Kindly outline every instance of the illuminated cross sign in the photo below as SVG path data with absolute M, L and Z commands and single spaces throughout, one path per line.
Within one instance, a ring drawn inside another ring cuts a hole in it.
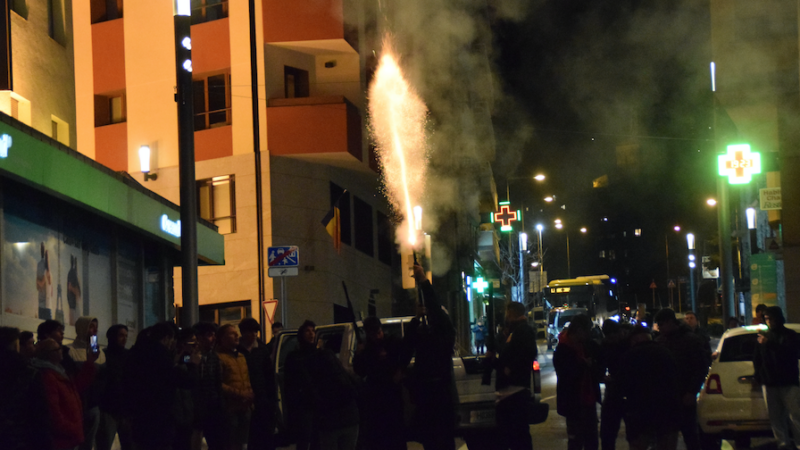
M 735 144 L 727 146 L 727 154 L 719 155 L 718 159 L 719 163 L 719 172 L 720 176 L 728 176 L 730 184 L 743 184 L 750 183 L 752 179 L 752 175 L 761 173 L 761 166 L 760 153 L 751 151 L 749 144 Z
M 489 284 L 481 277 L 480 277 L 476 279 L 476 280 L 473 284 L 473 286 L 476 290 L 478 293 L 483 294 L 484 290 L 488 288 Z
M 511 231 L 511 222 L 517 221 L 517 212 L 510 209 L 508 205 L 505 205 L 500 208 L 500 210 L 494 214 L 494 220 L 500 222 L 502 231 Z

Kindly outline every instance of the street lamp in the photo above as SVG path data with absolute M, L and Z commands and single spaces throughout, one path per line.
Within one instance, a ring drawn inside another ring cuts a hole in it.
M 696 312 L 696 304 L 695 281 L 695 270 L 696 266 L 695 259 L 695 235 L 692 233 L 687 233 L 687 244 L 689 252 L 688 259 L 689 259 L 690 277 L 690 290 L 691 306 L 691 310 Z
M 707 205 L 712 207 L 716 206 L 717 202 L 716 199 L 712 198 L 710 198 L 706 200 Z
M 533 178 L 537 181 L 541 181 L 545 180 L 545 175 L 541 174 L 538 174 Z
M 543 271 L 542 248 L 542 232 L 544 228 L 542 224 L 537 224 L 535 227 L 538 233 L 538 247 L 537 245 L 538 253 L 539 283 L 539 291 L 542 292 L 544 291 L 544 278 Z
M 569 233 L 568 229 L 566 229 L 564 225 L 560 219 L 556 219 L 554 224 L 555 228 L 559 229 L 563 229 L 565 231 L 566 241 L 567 258 L 568 272 L 568 278 L 571 278 L 571 265 L 570 250 Z M 584 234 L 588 231 L 586 227 L 581 227 L 580 232 Z

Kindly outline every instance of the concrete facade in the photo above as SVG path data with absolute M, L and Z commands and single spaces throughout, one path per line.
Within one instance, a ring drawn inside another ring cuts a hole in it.
M 321 222 L 331 206 L 330 182 L 342 187 L 372 206 L 372 222 L 377 221 L 377 210 L 388 216 L 388 209 L 378 191 L 378 174 L 370 169 L 364 110 L 364 62 L 352 43 L 359 37 L 343 24 L 343 17 L 362 17 L 355 8 L 360 5 L 337 2 L 314 11 L 273 1 L 256 1 L 256 30 L 263 210 L 257 211 L 250 71 L 248 0 L 231 0 L 211 9 L 196 10 L 193 14 L 221 17 L 192 25 L 193 78 L 195 82 L 223 74 L 226 78 L 225 121 L 194 132 L 197 180 L 230 175 L 234 176 L 236 231 L 225 235 L 226 265 L 199 268 L 199 290 L 201 310 L 210 306 L 249 302 L 251 316 L 259 318 L 258 260 L 256 218 L 260 213 L 264 223 L 264 254 L 267 246 L 292 244 L 301 246 L 300 275 L 287 280 L 289 304 L 288 326 L 296 327 L 306 318 L 321 324 L 333 322 L 333 305 L 345 305 L 340 281 L 347 282 L 357 310 L 367 314 L 367 299 L 371 294 L 379 315 L 391 315 L 391 266 L 345 244 L 338 255 Z M 179 197 L 177 131 L 177 111 L 174 100 L 175 71 L 172 3 L 159 0 L 126 1 L 120 17 L 104 21 L 85 1 L 74 9 L 75 36 L 80 45 L 76 59 L 79 151 L 114 169 L 126 171 L 146 187 L 177 203 Z M 104 100 L 123 96 L 124 120 L 117 123 L 99 124 Z M 302 95 L 286 95 L 286 70 L 305 71 L 309 91 Z M 153 152 L 152 165 L 158 179 L 145 181 L 139 167 L 138 148 L 147 144 Z M 265 299 L 280 298 L 280 282 L 265 275 Z M 280 117 L 280 127 L 270 132 L 271 111 Z M 176 267 L 175 299 L 180 300 L 180 270 Z M 310 16 L 328 28 L 318 36 Z M 327 115 L 330 105 L 345 112 Z M 285 149 L 280 156 L 271 155 L 276 148 Z M 286 24 L 295 21 L 301 26 L 286 28 Z M 116 45 L 116 51 L 97 49 Z M 205 121 L 210 111 L 197 115 Z M 281 133 L 287 127 L 295 133 Z

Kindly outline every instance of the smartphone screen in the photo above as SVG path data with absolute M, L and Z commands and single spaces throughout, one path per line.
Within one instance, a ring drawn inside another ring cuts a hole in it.
M 94 335 L 90 337 L 90 344 L 92 352 L 97 353 L 99 352 L 99 348 L 98 344 L 97 337 L 98 336 Z
M 183 356 L 183 363 L 187 364 L 188 363 L 190 362 L 191 357 L 192 356 L 187 354 Z

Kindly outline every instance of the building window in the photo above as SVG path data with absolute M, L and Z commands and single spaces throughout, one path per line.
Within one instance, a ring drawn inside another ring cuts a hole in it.
M 221 303 L 202 305 L 199 308 L 199 315 L 200 321 L 214 323 L 220 326 L 228 324 L 238 325 L 241 320 L 251 316 L 251 303 L 249 300 L 226 303 Z
M 354 196 L 354 208 L 355 230 L 355 248 L 370 256 L 374 255 L 373 217 L 372 208 L 368 203 Z
M 378 242 L 378 260 L 390 266 L 392 262 L 392 254 L 394 251 L 394 227 L 389 217 L 381 212 L 377 210 Z
M 231 97 L 230 93 L 231 79 L 230 74 L 219 74 L 200 79 L 193 80 L 193 99 L 195 115 L 195 131 L 229 125 L 231 124 Z
M 123 0 L 91 0 L 91 23 L 93 24 L 118 19 L 123 17 Z
M 69 124 L 55 116 L 51 115 L 51 138 L 67 146 L 70 146 Z
M 236 232 L 236 221 L 235 190 L 234 175 L 225 175 L 197 181 L 198 199 L 200 217 L 214 223 L 218 228 L 219 234 L 230 234 Z
M 28 18 L 28 11 L 27 0 L 11 0 L 10 9 L 15 12 L 23 18 L 27 20 Z
M 192 0 L 192 24 L 198 24 L 207 22 L 228 17 L 228 4 L 227 0 Z
M 126 98 L 123 92 L 118 94 L 104 95 L 95 95 L 95 127 L 126 122 Z
M 350 193 L 334 183 L 330 183 L 330 206 L 333 207 L 337 202 L 340 212 L 341 242 L 352 246 L 352 230 Z
M 64 47 L 66 44 L 66 32 L 65 27 L 63 1 L 61 0 L 48 0 L 47 4 L 48 22 L 48 35 Z
M 309 76 L 308 71 L 288 66 L 284 66 L 284 78 L 285 98 L 294 98 L 309 97 L 310 93 L 309 84 Z

